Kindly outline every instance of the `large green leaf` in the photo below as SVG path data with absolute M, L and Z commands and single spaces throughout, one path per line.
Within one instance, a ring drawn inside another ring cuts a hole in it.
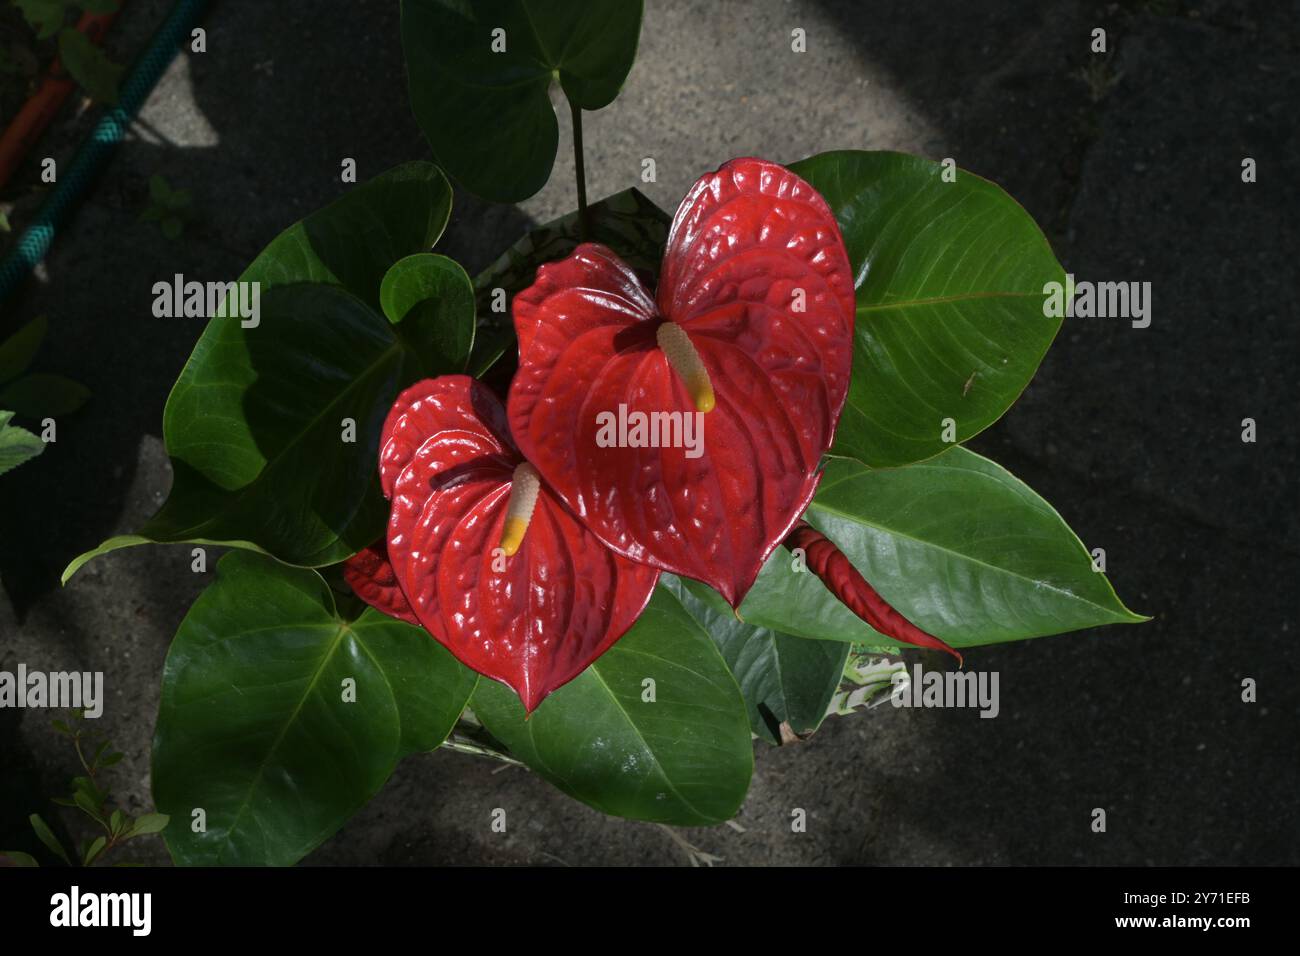
M 420 378 L 464 369 L 473 337 L 473 299 L 467 275 L 448 260 L 434 256 L 443 300 L 408 310 L 410 321 L 394 325 L 379 313 L 382 280 L 393 262 L 436 241 L 445 223 L 449 193 L 440 171 L 427 164 L 408 164 L 389 173 L 283 233 L 244 273 L 243 280 L 261 282 L 261 321 L 247 329 L 237 317 L 211 319 L 173 389 L 164 414 L 164 436 L 174 469 L 173 488 L 163 508 L 136 534 L 113 538 L 73 561 L 64 573 L 64 582 L 90 558 L 127 545 L 186 541 L 228 544 L 265 551 L 292 565 L 322 566 L 345 559 L 381 535 L 387 514 L 376 473 L 377 442 L 384 418 L 398 391 Z M 345 441 L 345 418 L 355 422 L 355 441 Z
M 1048 635 L 1105 624 L 1139 622 L 1146 619 L 1124 608 L 1104 574 L 1093 571 L 1092 556 L 1050 505 L 999 465 L 959 446 L 938 457 L 903 468 L 872 470 L 850 460 L 832 460 L 806 518 L 838 546 L 888 602 L 923 629 L 960 648 Z M 842 606 L 811 572 L 795 570 L 789 553 L 776 551 L 739 611 L 747 622 L 810 637 L 884 645 L 891 643 Z
M 0 411 L 0 476 L 39 455 L 45 450 L 45 443 L 36 435 L 20 427 L 8 424 L 14 413 L 10 411 Z
M 753 769 L 753 752 L 745 704 L 732 676 L 709 637 L 668 589 L 657 588 L 646 611 L 631 631 L 573 681 L 550 695 L 526 721 L 517 694 L 495 681 L 482 681 L 474 695 L 472 709 L 487 729 L 524 763 L 568 794 L 610 815 L 681 825 L 708 825 L 732 818 L 743 800 Z M 654 688 L 654 701 L 645 700 L 649 686 Z
M 379 312 L 381 280 L 393 264 L 407 255 L 430 250 L 443 233 L 452 209 L 452 192 L 442 171 L 434 164 L 418 161 L 405 163 L 353 188 L 339 199 L 279 234 L 239 277 L 242 281 L 260 281 L 263 292 L 278 285 L 308 282 L 339 284 Z
M 618 95 L 635 58 L 642 15 L 642 0 L 474 0 L 403 0 L 401 29 L 413 111 L 439 163 L 473 193 L 497 202 L 519 202 L 538 192 L 547 182 L 557 153 L 558 125 L 548 93 L 556 79 L 573 107 L 592 111 L 606 106 Z
M 837 215 L 857 281 L 857 314 L 852 382 L 832 454 L 852 457 L 875 467 L 900 465 L 934 456 L 945 449 L 945 419 L 952 419 L 956 442 L 964 441 L 999 418 L 1027 386 L 1061 324 L 1061 318 L 1044 316 L 1045 283 L 1066 281 L 1064 273 L 1032 217 L 999 187 L 969 172 L 955 170 L 955 182 L 945 182 L 942 165 L 914 156 L 885 152 L 840 151 L 821 154 L 790 165 L 821 192 Z
M 782 723 L 799 736 L 811 733 L 819 727 L 842 678 L 850 644 L 841 642 L 806 639 L 754 626 L 738 619 L 720 595 L 700 582 L 664 574 L 660 583 L 677 597 L 688 612 L 712 638 L 745 697 L 752 733 L 772 744 L 782 744 Z
M 152 777 L 156 807 L 175 821 L 163 833 L 177 864 L 289 865 L 328 838 L 381 787 L 402 755 L 437 747 L 452 727 L 475 687 L 476 677 L 420 629 L 367 609 L 356 621 L 346 621 L 337 613 L 330 590 L 315 571 L 289 568 L 261 555 L 236 551 L 221 558 L 215 582 L 197 599 L 179 628 L 165 663 L 160 711 L 154 740 Z M 206 832 L 195 832 L 195 809 L 204 810 Z M 355 701 L 345 700 L 348 680 L 355 682 Z
M 481 333 L 471 360 L 471 373 L 480 377 L 502 357 L 513 352 L 516 344 L 510 305 L 514 295 L 533 284 L 538 266 L 567 257 L 583 240 L 607 245 L 644 278 L 651 290 L 656 284 L 671 218 L 634 187 L 588 206 L 586 240 L 576 211 L 531 230 L 474 279 Z M 499 372 L 506 387 L 514 365 L 507 361 Z M 495 291 L 499 289 L 505 292 L 504 300 Z

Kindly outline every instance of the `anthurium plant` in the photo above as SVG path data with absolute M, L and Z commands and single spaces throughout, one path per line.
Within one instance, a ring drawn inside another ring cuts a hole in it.
M 1084 546 L 1052 507 L 999 465 L 962 446 L 1005 412 L 1029 382 L 1062 322 L 1044 311 L 1044 287 L 1066 276 L 1032 218 L 994 183 L 916 156 L 847 149 L 788 162 L 736 157 L 701 175 L 671 217 L 633 189 L 588 205 L 583 178 L 581 112 L 610 105 L 626 79 L 638 44 L 642 4 L 625 1 L 403 0 L 402 34 L 414 111 L 434 154 L 377 176 L 280 234 L 239 277 L 260 289 L 260 318 L 212 317 L 168 398 L 162 426 L 175 477 L 167 502 L 136 534 L 111 539 L 71 563 L 66 576 L 99 553 L 146 542 L 231 547 L 182 623 L 167 658 L 152 761 L 157 809 L 182 822 L 164 833 L 177 863 L 290 864 L 314 849 L 377 791 L 402 757 L 442 746 L 517 761 L 603 813 L 676 825 L 719 824 L 740 809 L 752 774 L 754 741 L 794 742 L 880 684 L 866 657 L 929 647 L 954 668 L 981 646 L 1142 619 L 1122 604 Z M 560 143 L 550 90 L 557 82 L 573 113 L 577 211 L 528 234 L 476 279 L 436 249 L 451 210 L 452 182 L 491 201 L 520 201 L 546 184 Z

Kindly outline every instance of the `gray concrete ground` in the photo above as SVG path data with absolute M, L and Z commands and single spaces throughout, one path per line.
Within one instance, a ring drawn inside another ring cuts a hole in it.
M 972 665 L 1001 672 L 1002 717 L 989 721 L 965 711 L 882 711 L 831 721 L 811 741 L 779 750 L 760 747 L 752 792 L 737 821 L 745 828 L 684 831 L 685 839 L 732 864 L 1294 864 L 1300 861 L 1297 610 L 1300 534 L 1296 517 L 1296 200 L 1297 4 L 1222 0 L 934 2 L 649 0 L 639 58 L 620 100 L 587 120 L 589 191 L 595 197 L 632 185 L 644 156 L 656 157 L 660 181 L 643 189 L 669 211 L 698 174 L 747 152 L 786 162 L 830 147 L 894 148 L 947 157 L 1000 183 L 1042 223 L 1066 268 L 1082 278 L 1151 281 L 1155 319 L 1144 331 L 1113 320 L 1070 320 L 1021 403 L 976 443 L 1054 503 L 1087 543 L 1106 547 L 1111 577 L 1128 604 L 1157 618 L 1145 627 L 1093 631 L 976 651 Z M 394 0 L 323 0 L 317 3 L 214 3 L 206 55 L 182 55 L 149 101 L 137 129 L 29 289 L 0 316 L 0 335 L 44 312 L 54 331 L 40 363 L 88 384 L 96 396 L 41 459 L 7 476 L 0 528 L 0 666 L 105 670 L 111 687 L 103 726 L 127 755 L 115 778 L 130 810 L 148 808 L 148 756 L 163 658 L 172 633 L 204 581 L 189 572 L 187 548 L 138 548 L 99 559 L 62 590 L 57 575 L 68 558 L 110 535 L 135 529 L 161 502 L 171 478 L 159 435 L 165 395 L 200 330 L 192 321 L 152 319 L 150 286 L 161 275 L 232 276 L 281 228 L 340 193 L 339 159 L 355 156 L 363 177 L 427 152 L 407 108 Z M 683 850 L 660 828 L 605 818 L 518 770 L 447 752 L 406 760 L 383 791 L 308 863 L 683 863 Z M 25 816 L 63 788 L 75 761 L 39 713 L 0 710 L 0 845 L 29 847 Z M 572 207 L 572 160 L 563 146 L 552 184 L 517 210 L 460 199 L 444 249 L 474 271 L 526 228 Z M 138 218 L 150 173 L 192 190 L 202 220 L 174 244 Z M 164 0 L 132 0 L 111 45 L 125 60 L 168 5 Z M 66 157 L 87 123 L 81 116 L 52 135 L 40 152 Z M 1107 28 L 1113 52 L 1099 59 L 1087 51 L 1092 27 Z M 503 805 L 516 823 L 507 836 L 490 832 L 488 813 Z M 11 188 L 16 224 L 40 197 Z M 789 53 L 789 30 L 807 29 L 809 53 Z M 808 833 L 789 832 L 790 808 L 808 809 Z M 1239 682 L 1258 679 L 1259 703 L 1241 704 Z M 1244 416 L 1259 421 L 1258 444 L 1238 440 Z M 1242 157 L 1258 160 L 1259 182 L 1241 184 Z M 1090 810 L 1108 808 L 1108 832 L 1090 832 Z M 157 842 L 140 859 L 166 859 Z

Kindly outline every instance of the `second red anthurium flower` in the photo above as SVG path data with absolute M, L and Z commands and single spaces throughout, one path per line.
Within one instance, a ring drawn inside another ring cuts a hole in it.
M 357 593 L 406 598 L 403 606 L 377 606 L 405 619 L 407 612 L 469 668 L 512 686 L 531 713 L 547 694 L 578 675 L 630 628 L 647 604 L 659 572 L 613 553 L 582 525 L 521 456 L 510 436 L 504 406 L 488 388 L 465 376 L 446 376 L 417 383 L 399 396 L 383 426 L 379 464 L 381 484 L 392 505 L 386 550 L 400 595 L 393 594 L 385 574 L 374 571 L 375 556 L 363 551 L 354 574 L 364 587 Z
M 601 540 L 622 556 L 706 582 L 737 607 L 769 555 L 802 517 L 817 487 L 821 459 L 832 441 L 849 386 L 855 309 L 853 277 L 841 234 L 829 206 L 808 183 L 778 164 L 750 158 L 733 160 L 697 182 L 676 212 L 667 243 L 656 297 L 652 298 L 629 267 L 602 245 L 582 244 L 568 258 L 539 268 L 535 283 L 513 301 L 520 362 L 508 399 L 510 426 L 519 448 L 555 492 Z

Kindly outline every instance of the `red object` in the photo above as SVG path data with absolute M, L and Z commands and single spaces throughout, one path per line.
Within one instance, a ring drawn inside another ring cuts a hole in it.
M 539 268 L 535 283 L 513 301 L 521 364 L 508 395 L 510 426 L 520 449 L 551 487 L 598 538 L 625 557 L 706 582 L 738 607 L 766 559 L 799 520 L 817 489 L 820 459 L 830 446 L 849 385 L 855 308 L 853 277 L 839 230 L 828 204 L 806 182 L 781 166 L 758 159 L 736 159 L 698 181 L 677 210 L 665 252 L 656 302 L 611 250 L 585 243 L 566 259 Z M 688 437 L 687 415 L 704 424 L 698 458 L 685 447 L 634 447 L 636 414 L 680 413 L 669 439 Z M 669 321 L 685 333 L 708 375 L 711 391 L 693 385 L 682 362 L 666 358 L 659 327 Z M 616 447 L 608 447 L 610 415 L 618 422 Z
M 942 640 L 918 628 L 885 601 L 833 542 L 808 524 L 801 522 L 784 541 L 788 549 L 803 548 L 807 565 L 840 601 L 878 632 L 891 638 L 917 646 L 942 650 L 952 655 L 961 663 L 963 656 Z
M 464 664 L 513 688 L 531 713 L 546 695 L 578 675 L 631 627 L 648 602 L 659 571 L 618 557 L 593 536 L 543 483 L 518 552 L 506 558 L 500 547 L 517 466 L 525 462 L 510 437 L 504 406 L 488 388 L 466 376 L 446 376 L 418 383 L 400 395 L 386 420 L 381 440 L 380 467 L 382 487 L 393 503 L 386 546 L 395 576 L 417 620 Z
M 396 579 L 396 575 L 388 558 L 385 542 L 380 541 L 355 555 L 344 564 L 343 571 L 344 579 L 357 595 L 368 604 L 388 615 L 415 625 L 420 623 L 411 608 Z
M 31 96 L 0 137 L 0 189 L 4 188 L 18 166 L 41 136 L 76 86 L 75 81 L 69 77 L 56 57 L 36 93 Z M 84 13 L 75 28 L 86 35 L 96 44 L 100 43 L 121 8 L 121 3 L 113 12 L 101 14 Z

